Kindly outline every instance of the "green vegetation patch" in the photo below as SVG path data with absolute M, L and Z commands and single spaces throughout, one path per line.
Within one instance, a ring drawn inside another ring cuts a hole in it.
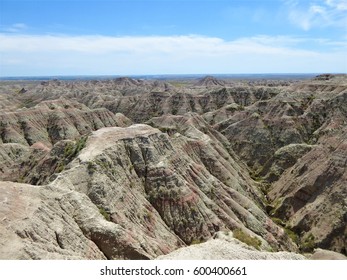
M 287 235 L 291 238 L 294 243 L 299 244 L 300 240 L 298 235 L 295 232 L 288 228 L 284 228 L 285 231 Z
M 313 251 L 316 246 L 315 242 L 315 238 L 311 232 L 302 242 L 300 245 L 300 249 L 304 252 L 313 252 Z
M 262 243 L 257 237 L 253 237 L 248 234 L 244 232 L 241 229 L 237 229 L 233 231 L 233 237 L 248 245 L 253 247 L 258 250 L 260 250 L 260 247 Z
M 95 163 L 91 161 L 88 161 L 87 166 L 88 172 L 91 176 L 97 169 L 97 167 Z
M 202 237 L 198 239 L 192 239 L 190 243 L 190 245 L 195 245 L 200 244 L 205 242 L 205 241 Z
M 99 210 L 100 214 L 102 214 L 104 218 L 108 221 L 109 221 L 111 220 L 110 215 L 104 208 L 100 207 L 99 206 Z
M 55 173 L 59 173 L 65 170 L 66 165 L 74 159 L 85 146 L 87 140 L 87 136 L 82 136 L 82 137 L 78 139 L 75 143 L 68 143 L 65 147 L 62 156 L 58 158 L 58 162 L 57 166 L 55 170 Z
M 87 139 L 87 136 L 83 136 L 77 140 L 76 141 L 74 144 L 72 143 L 67 144 L 64 150 L 64 158 L 70 160 L 76 157 L 83 148 L 85 147 Z

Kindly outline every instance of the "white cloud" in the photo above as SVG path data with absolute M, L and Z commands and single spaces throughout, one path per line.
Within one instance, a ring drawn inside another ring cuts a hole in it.
M 306 31 L 307 31 L 315 27 L 323 27 L 330 26 L 346 28 L 347 22 L 347 0 L 328 0 L 311 2 L 307 5 L 298 1 L 285 1 L 288 9 L 288 17 L 291 22 Z
M 0 34 L 0 52 L 9 52 L 30 53 L 39 52 L 43 53 L 54 52 L 65 52 L 85 54 L 94 54 L 123 53 L 140 54 L 153 53 L 165 54 L 182 53 L 196 55 L 205 55 L 218 56 L 233 53 L 243 53 L 248 52 L 263 54 L 271 53 L 274 54 L 297 54 L 307 55 L 312 54 L 312 52 L 287 48 L 286 46 L 290 44 L 295 44 L 307 39 L 284 36 L 258 36 L 246 38 L 241 38 L 231 41 L 226 41 L 220 38 L 191 35 L 185 36 L 154 36 L 132 37 L 91 36 L 28 35 L 16 35 Z
M 344 58 L 346 47 L 343 43 L 322 40 L 319 44 L 337 48 L 334 52 L 327 53 L 303 49 L 299 47 L 301 43 L 307 43 L 311 39 L 285 36 L 258 36 L 227 41 L 216 37 L 190 36 L 165 36 L 131 37 L 89 36 L 38 35 L 0 34 L 0 50 L 1 76 L 22 75 L 51 75 L 102 74 L 133 74 L 208 73 L 250 73 L 281 72 L 346 72 L 347 64 Z
M 0 30 L 7 32 L 15 33 L 20 32 L 22 32 L 28 28 L 28 26 L 26 24 L 22 23 L 17 23 L 13 24 L 9 26 L 2 26 L 1 25 Z
M 346 11 L 347 9 L 347 0 L 326 0 L 325 3 L 329 6 L 338 10 L 342 11 Z

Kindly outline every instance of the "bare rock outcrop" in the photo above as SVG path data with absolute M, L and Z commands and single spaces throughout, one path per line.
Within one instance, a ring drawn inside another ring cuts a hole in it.
M 262 248 L 272 248 L 276 250 L 283 248 L 295 250 L 295 246 L 282 229 L 268 218 L 261 205 L 261 199 L 251 180 L 228 154 L 221 144 L 214 146 L 209 136 L 192 127 L 187 136 L 177 133 L 171 137 L 159 130 L 146 125 L 133 125 L 127 128 L 103 128 L 93 133 L 87 141 L 86 146 L 66 171 L 59 174 L 51 186 L 66 187 L 86 194 L 100 208 L 105 209 L 111 221 L 137 232 L 137 243 L 142 239 L 142 244 L 152 244 L 147 249 L 149 254 L 155 255 L 157 251 L 172 251 L 175 247 L 210 238 L 217 230 L 242 228 L 251 235 L 257 236 L 261 242 Z M 171 243 L 165 241 L 173 232 L 176 238 L 170 237 Z M 257 196 L 257 204 L 252 201 Z
M 18 143 L 26 145 L 31 145 L 37 142 L 50 146 L 61 140 L 68 139 L 75 139 L 94 130 L 107 126 L 125 126 L 131 123 L 126 117 L 120 114 L 115 115 L 111 112 L 103 108 L 90 110 L 88 107 L 75 101 L 69 101 L 62 98 L 54 101 L 44 101 L 32 108 L 24 110 L 12 112 L 6 112 L 0 113 L 0 143 Z
M 305 256 L 287 252 L 277 252 L 275 253 L 258 251 L 242 242 L 232 237 L 227 238 L 223 237 L 224 238 L 211 239 L 204 243 L 193 245 L 176 250 L 167 255 L 160 256 L 156 259 L 163 260 L 304 260 Z
M 0 210 L 2 214 L 0 225 L 1 242 L 0 247 L 0 259 L 119 259 L 148 259 L 149 255 L 144 252 L 142 248 L 132 243 L 131 233 L 118 225 L 107 221 L 86 195 L 66 189 L 58 189 L 47 186 L 43 187 L 7 182 L 0 182 Z
M 346 173 L 346 159 L 347 157 L 345 140 L 340 139 L 336 144 L 336 150 L 332 151 L 327 148 L 320 146 L 314 148 L 299 160 L 293 167 L 289 168 L 271 188 L 269 194 L 271 200 L 274 208 L 272 213 L 283 220 L 296 232 L 301 233 L 302 247 L 306 250 L 312 250 L 315 246 L 332 249 L 338 252 L 346 253 L 346 238 L 347 228 L 346 217 L 347 193 L 346 184 L 347 180 Z
M 261 176 L 268 182 L 273 182 L 277 180 L 282 175 L 284 171 L 293 166 L 301 157 L 312 149 L 315 145 L 301 144 L 290 144 L 281 148 L 276 151 L 271 159 L 267 161 L 263 168 L 259 174 Z
M 222 80 L 220 80 L 212 76 L 207 76 L 203 78 L 196 83 L 195 86 L 211 87 L 218 86 L 225 86 L 226 82 Z
M 125 78 L 101 81 L 64 81 L 1 83 L 0 89 L 0 182 L 0 212 L 1 258 L 26 259 L 152 259 L 198 242 L 205 258 L 214 258 L 210 254 L 211 244 L 220 250 L 221 258 L 235 258 L 224 249 L 242 251 L 243 258 L 297 258 L 296 254 L 268 254 L 268 250 L 312 253 L 318 247 L 346 255 L 347 218 L 347 191 L 346 186 L 347 148 L 347 76 L 324 74 L 313 79 L 296 82 L 288 81 L 237 81 L 230 83 L 208 78 L 201 84 L 172 82 Z M 232 231 L 261 251 L 246 247 L 234 239 L 210 240 L 220 231 Z M 311 258 L 337 258 L 331 254 L 316 251 Z
M 347 260 L 347 257 L 339 253 L 327 250 L 320 249 L 316 249 L 315 251 L 310 258 L 310 259 L 315 260 Z

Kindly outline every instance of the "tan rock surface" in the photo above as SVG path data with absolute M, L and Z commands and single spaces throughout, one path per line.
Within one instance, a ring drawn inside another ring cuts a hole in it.
M 160 256 L 156 259 L 163 260 L 303 260 L 306 258 L 302 255 L 286 252 L 277 252 L 275 253 L 258 251 L 251 247 L 250 247 L 234 238 L 227 238 L 229 239 L 221 238 L 222 239 L 212 239 L 204 243 L 193 245 L 176 250 L 167 255 Z
M 318 247 L 346 254 L 347 214 L 346 171 L 347 75 L 326 75 L 303 81 L 221 81 L 212 77 L 197 81 L 154 81 L 125 78 L 103 81 L 94 81 L 4 82 L 0 83 L 0 181 L 14 181 L 1 183 L 0 215 L 1 258 L 40 259 L 44 258 L 145 259 L 167 254 L 190 244 L 208 241 L 219 231 L 239 231 L 263 251 L 244 252 L 244 258 L 268 258 L 266 250 L 310 252 Z M 241 250 L 234 241 L 211 240 L 201 244 L 208 259 L 211 242 L 217 242 L 216 247 L 231 245 L 230 251 Z M 321 256 L 317 253 L 319 258 L 337 257 L 325 253 Z M 221 248 L 221 255 L 226 257 L 231 256 Z M 132 125 L 133 121 L 147 124 Z

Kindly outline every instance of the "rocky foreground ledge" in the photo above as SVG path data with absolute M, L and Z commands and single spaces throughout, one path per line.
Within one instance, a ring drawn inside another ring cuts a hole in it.
M 270 252 L 260 251 L 232 237 L 233 236 L 232 232 L 218 232 L 214 238 L 204 243 L 193 245 L 179 249 L 168 254 L 157 258 L 159 260 L 309 260 L 347 260 L 347 259 L 344 255 L 331 251 L 318 249 L 312 254 L 305 254 L 305 255 L 283 251 L 279 252 Z

